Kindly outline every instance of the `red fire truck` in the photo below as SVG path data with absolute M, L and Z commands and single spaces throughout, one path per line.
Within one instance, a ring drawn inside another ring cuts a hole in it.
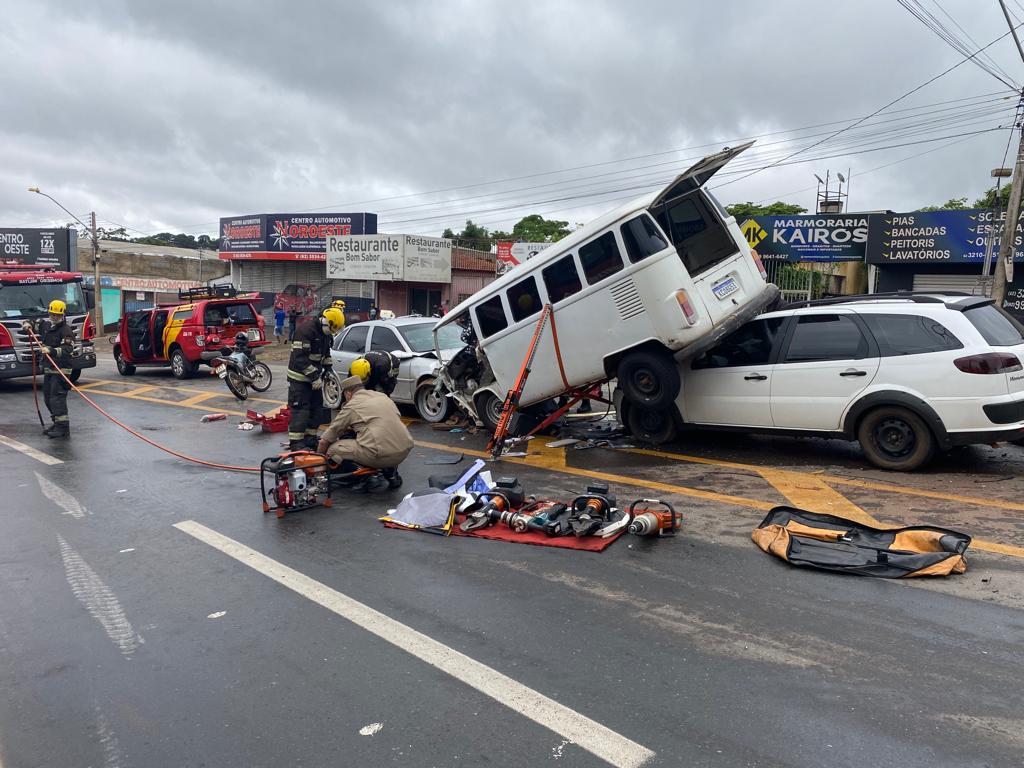
M 66 303 L 66 320 L 75 331 L 76 345 L 90 353 L 82 356 L 83 361 L 91 361 L 79 367 L 75 367 L 70 377 L 74 381 L 81 375 L 81 367 L 96 366 L 92 340 L 96 330 L 82 289 L 82 273 L 61 271 L 55 268 L 36 265 L 13 265 L 0 263 L 0 379 L 32 375 L 32 355 L 28 334 L 22 330 L 22 322 L 47 316 L 49 302 L 58 298 Z

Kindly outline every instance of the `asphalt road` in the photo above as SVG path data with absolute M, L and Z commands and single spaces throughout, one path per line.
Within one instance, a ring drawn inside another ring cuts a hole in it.
M 63 443 L 40 436 L 29 385 L 0 382 L 0 435 L 46 455 L 0 445 L 3 532 L 0 543 L 0 766 L 39 766 L 603 766 L 1024 766 L 1024 511 L 1020 448 L 972 448 L 942 459 L 927 473 L 905 477 L 866 469 L 854 446 L 832 441 L 691 437 L 668 452 L 550 449 L 534 440 L 525 459 L 494 468 L 518 476 L 530 493 L 566 498 L 602 476 L 622 499 L 654 495 L 672 499 L 686 514 L 682 534 L 674 539 L 621 539 L 599 554 L 387 530 L 376 519 L 406 491 L 424 486 L 427 476 L 466 467 L 486 438 L 410 426 L 419 445 L 403 467 L 404 489 L 370 496 L 340 496 L 334 506 L 277 518 L 262 514 L 256 477 L 188 464 L 140 442 L 71 395 L 72 439 Z M 965 575 L 913 584 L 795 570 L 755 549 L 748 536 L 769 506 L 786 502 L 886 522 L 935 522 L 976 535 Z M 153 441 L 207 460 L 250 466 L 277 452 L 280 436 L 236 430 L 237 419 L 200 424 L 207 411 L 244 411 L 208 376 L 182 383 L 154 369 L 122 380 L 106 361 L 81 382 L 97 403 Z M 423 461 L 462 452 L 467 459 L 452 468 Z M 280 378 L 259 408 L 284 399 Z

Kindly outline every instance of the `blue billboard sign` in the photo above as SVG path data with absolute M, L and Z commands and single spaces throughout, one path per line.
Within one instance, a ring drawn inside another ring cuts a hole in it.
M 762 216 L 748 218 L 740 224 L 740 228 L 751 247 L 757 250 L 760 257 L 765 261 L 823 262 L 864 261 L 871 215 L 866 214 L 822 214 L 818 215 Z
M 992 241 L 991 251 L 994 259 L 998 254 L 1000 243 L 999 231 L 1005 218 L 1005 212 L 999 213 L 987 209 L 873 214 L 867 252 L 867 262 L 871 264 L 888 264 L 912 263 L 981 264 L 984 260 L 990 237 Z M 1021 247 L 1024 230 L 1019 220 L 1016 232 L 1014 261 L 1024 261 L 1024 251 Z

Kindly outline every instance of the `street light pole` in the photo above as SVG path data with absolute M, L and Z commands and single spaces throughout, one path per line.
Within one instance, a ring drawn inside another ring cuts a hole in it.
M 86 230 L 90 232 L 93 270 L 94 274 L 94 286 L 95 320 L 98 334 L 103 334 L 102 307 L 102 293 L 100 285 L 99 254 L 99 246 L 95 212 L 90 213 L 91 226 L 86 224 L 54 198 L 48 194 L 43 192 L 37 187 L 30 187 L 27 191 L 42 195 L 49 199 L 77 222 Z

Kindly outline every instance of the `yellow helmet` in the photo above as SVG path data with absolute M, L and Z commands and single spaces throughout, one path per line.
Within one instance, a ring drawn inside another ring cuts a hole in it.
M 344 311 L 346 307 L 345 301 L 341 299 L 337 299 L 332 302 L 331 307 Z
M 357 376 L 366 382 L 371 372 L 371 364 L 365 358 L 361 357 L 352 362 L 349 373 L 352 376 Z
M 332 306 L 323 311 L 322 317 L 330 333 L 335 334 L 339 332 L 345 326 L 345 319 L 341 310 Z
M 66 306 L 65 302 L 58 299 L 50 301 L 48 308 L 48 314 L 65 315 L 66 311 Z

